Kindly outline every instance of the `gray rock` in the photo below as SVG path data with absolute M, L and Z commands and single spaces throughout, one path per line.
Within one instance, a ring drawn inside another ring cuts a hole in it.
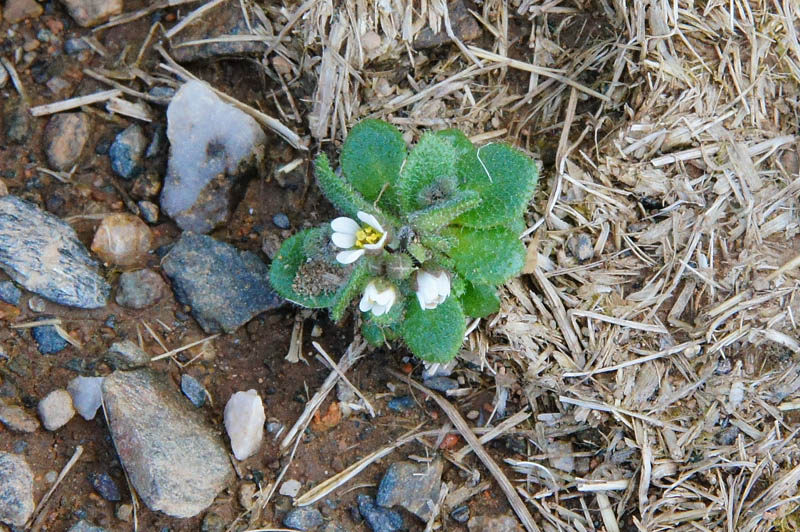
M 170 52 L 175 60 L 182 63 L 208 59 L 216 57 L 249 54 L 257 54 L 266 50 L 265 43 L 256 41 L 224 42 L 217 42 L 204 44 L 197 46 L 180 46 L 181 43 L 196 40 L 213 38 L 227 35 L 250 34 L 247 23 L 242 15 L 242 11 L 234 6 L 224 4 L 214 9 L 213 16 L 204 16 L 178 34 L 171 42 Z
M 161 299 L 166 291 L 166 284 L 160 275 L 152 270 L 148 269 L 140 270 L 122 273 L 119 278 L 119 286 L 115 299 L 118 304 L 125 307 L 136 309 L 143 309 L 153 305 Z
M 147 146 L 147 140 L 140 125 L 133 124 L 118 134 L 115 138 L 109 150 L 109 154 L 112 170 L 124 179 L 129 180 L 137 176 L 142 170 L 142 159 Z
M 253 118 L 221 100 L 202 82 L 192 81 L 182 86 L 170 103 L 167 112 L 168 126 L 167 133 L 170 143 L 170 153 L 167 172 L 160 200 L 162 210 L 184 230 L 205 233 L 228 220 L 248 178 L 255 174 L 256 163 L 262 159 L 266 137 L 258 124 Z
M 133 369 L 147 365 L 150 361 L 150 357 L 136 344 L 128 340 L 114 343 L 109 349 L 105 357 L 106 361 L 115 369 L 126 370 Z
M 30 137 L 32 130 L 31 116 L 27 106 L 22 102 L 9 99 L 4 106 L 4 111 L 6 130 L 6 137 L 10 143 L 19 144 L 25 144 Z
M 466 523 L 470 517 L 470 513 L 468 505 L 462 505 L 450 511 L 450 518 L 459 523 Z
M 287 215 L 283 213 L 278 213 L 273 216 L 272 220 L 275 226 L 281 229 L 289 229 L 291 226 L 290 221 Z
M 110 431 L 120 460 L 138 494 L 150 509 L 161 511 L 173 517 L 193 517 L 211 505 L 215 497 L 233 479 L 233 473 L 225 446 L 219 434 L 213 431 L 196 410 L 191 409 L 175 388 L 163 377 L 146 368 L 129 371 L 116 371 L 103 380 L 103 398 L 108 417 Z
M 403 518 L 399 513 L 376 505 L 371 497 L 364 495 L 358 495 L 357 499 L 359 512 L 373 531 L 374 532 L 394 532 L 406 529 Z
M 24 457 L 17 455 L 0 451 L 0 521 L 16 527 L 23 527 L 34 511 L 33 486 L 33 474 Z
M 571 237 L 567 243 L 569 249 L 572 255 L 580 262 L 584 262 L 592 258 L 594 254 L 594 248 L 591 240 L 588 235 L 581 233 L 581 234 Z
M 190 375 L 184 373 L 181 377 L 181 389 L 184 394 L 194 406 L 200 408 L 205 404 L 206 396 L 206 391 L 202 384 L 196 379 Z
M 24 433 L 34 433 L 40 426 L 39 422 L 36 418 L 29 414 L 21 407 L 14 405 L 10 405 L 0 402 L 0 422 L 13 431 Z
M 72 398 L 74 408 L 84 419 L 91 420 L 95 417 L 98 409 L 100 408 L 102 399 L 102 377 L 86 377 L 80 376 L 73 379 L 67 386 L 67 390 Z
M 53 391 L 40 401 L 38 405 L 38 412 L 43 425 L 48 431 L 55 431 L 67 424 L 75 415 L 75 411 L 70 394 L 66 390 L 61 389 Z
M 458 381 L 454 379 L 447 377 L 434 377 L 430 378 L 423 379 L 423 384 L 427 387 L 433 390 L 445 393 L 449 390 L 458 388 Z
M 391 465 L 381 481 L 376 498 L 377 505 L 385 507 L 402 506 L 425 521 L 430 518 L 432 509 L 438 499 L 440 489 L 443 466 L 441 460 L 435 460 L 429 464 L 419 464 L 407 461 L 396 462 Z
M 121 495 L 117 484 L 111 476 L 104 472 L 98 473 L 89 473 L 87 477 L 94 490 L 104 498 L 106 501 L 117 502 L 121 500 Z
M 218 514 L 214 512 L 208 512 L 204 517 L 201 525 L 200 532 L 225 532 L 227 528 L 227 522 Z
M 254 253 L 237 250 L 232 246 L 207 236 L 190 233 L 184 233 L 163 261 L 162 268 L 171 281 L 177 299 L 183 304 L 190 306 L 192 314 L 205 331 L 211 333 L 222 331 L 233 332 L 261 312 L 276 308 L 282 304 L 282 300 L 270 288 L 267 280 L 269 276 L 268 269 Z
M 59 113 L 52 116 L 45 129 L 45 149 L 50 166 L 58 170 L 69 171 L 79 158 L 89 137 L 90 131 L 90 120 L 88 115 L 80 112 L 73 113 Z
M 96 526 L 85 520 L 81 520 L 71 527 L 67 532 L 108 532 L 107 530 L 101 527 Z
M 68 343 L 56 330 L 54 326 L 50 325 L 32 327 L 31 333 L 38 346 L 40 352 L 44 355 L 54 354 L 61 351 L 67 347 Z
M 13 282 L 9 281 L 2 281 L 0 284 L 0 301 L 8 303 L 12 305 L 18 305 L 23 292 L 17 288 Z
M 518 521 L 515 517 L 508 515 L 492 516 L 477 516 L 470 519 L 467 524 L 469 532 L 523 532 L 524 530 L 520 525 Z
M 159 209 L 157 205 L 149 201 L 145 200 L 140 200 L 137 204 L 140 210 L 140 214 L 145 221 L 150 224 L 154 224 L 158 222 L 159 214 Z
M 104 307 L 110 290 L 109 284 L 97 274 L 97 266 L 71 227 L 59 219 L 41 210 L 36 206 L 13 195 L 0 198 L 0 267 L 16 282 L 28 290 L 59 304 L 89 309 Z
M 317 509 L 310 507 L 298 507 L 289 511 L 282 523 L 289 528 L 302 531 L 306 531 L 311 530 L 323 524 L 324 520 L 322 515 Z
M 100 24 L 108 20 L 112 15 L 116 15 L 122 13 L 123 4 L 123 0 L 61 0 L 61 2 L 67 9 L 70 15 L 77 23 L 83 27 L 92 27 Z

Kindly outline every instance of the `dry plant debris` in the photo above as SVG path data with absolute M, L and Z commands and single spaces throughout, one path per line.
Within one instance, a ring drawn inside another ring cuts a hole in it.
M 268 48 L 258 59 L 265 75 L 282 87 L 267 96 L 277 119 L 251 106 L 248 110 L 295 146 L 336 147 L 360 118 L 377 117 L 400 126 L 411 142 L 425 128 L 459 127 L 478 143 L 505 139 L 543 161 L 540 190 L 529 211 L 527 274 L 504 287 L 502 311 L 488 322 L 472 323 L 458 369 L 472 388 L 495 387 L 495 408 L 509 404 L 531 408 L 531 419 L 515 429 L 529 442 L 530 456 L 507 461 L 506 473 L 542 530 L 797 530 L 800 453 L 795 439 L 800 403 L 800 343 L 796 327 L 800 309 L 800 141 L 800 7 L 792 0 L 675 1 L 485 0 L 477 2 L 426 0 L 287 1 L 271 3 L 240 2 L 253 32 L 220 40 L 261 40 Z M 188 77 L 160 47 L 164 62 L 159 74 L 147 74 L 137 64 L 129 67 L 129 77 L 104 78 L 136 101 L 143 85 L 170 74 Z M 224 2 L 212 1 L 198 7 L 165 33 L 168 39 Z M 466 7 L 481 31 L 465 36 L 450 10 Z M 429 49 L 418 46 L 420 34 L 445 35 L 442 45 Z M 314 93 L 304 100 L 301 87 L 310 82 Z M 288 448 L 296 431 L 290 431 L 283 443 Z

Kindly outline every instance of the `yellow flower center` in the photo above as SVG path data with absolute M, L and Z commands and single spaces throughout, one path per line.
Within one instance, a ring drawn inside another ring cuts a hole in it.
M 366 245 L 370 245 L 375 244 L 380 241 L 382 234 L 372 227 L 370 226 L 364 226 L 356 232 L 356 239 L 355 248 L 362 248 Z

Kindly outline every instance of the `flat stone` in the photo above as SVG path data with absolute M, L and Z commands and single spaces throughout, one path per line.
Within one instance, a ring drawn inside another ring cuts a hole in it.
M 441 479 L 443 468 L 442 460 L 435 460 L 429 464 L 422 464 L 406 461 L 396 462 L 391 465 L 381 481 L 376 498 L 376 504 L 389 508 L 396 506 L 402 506 L 425 521 L 430 518 L 432 508 L 437 502 L 441 485 Z
M 50 431 L 55 431 L 67 424 L 75 415 L 75 411 L 70 394 L 65 390 L 59 389 L 53 391 L 40 401 L 38 405 L 38 413 L 44 427 Z
M 90 249 L 97 254 L 104 262 L 120 266 L 133 266 L 144 261 L 153 241 L 152 233 L 149 227 L 139 217 L 126 213 L 116 213 L 104 217 L 96 232 Z
M 31 333 L 38 347 L 41 354 L 46 355 L 57 353 L 68 347 L 68 342 L 60 335 L 52 325 L 44 325 L 31 328 Z
M 107 501 L 116 502 L 121 501 L 121 495 L 117 484 L 111 476 L 104 472 L 98 473 L 88 473 L 87 478 L 94 489 L 99 494 Z
M 34 511 L 33 487 L 33 474 L 23 456 L 0 451 L 0 521 L 16 527 L 23 527 Z
M 151 358 L 138 345 L 133 342 L 128 340 L 123 341 L 112 344 L 105 356 L 106 361 L 115 369 L 125 370 L 138 368 L 149 364 Z
M 15 24 L 29 18 L 35 18 L 40 16 L 43 12 L 42 6 L 34 0 L 6 0 L 3 10 L 3 18 L 10 24 Z
M 556 441 L 547 442 L 545 451 L 550 456 L 549 461 L 551 466 L 556 469 L 570 473 L 574 470 L 575 462 L 572 445 L 569 441 Z
M 463 0 L 453 0 L 448 3 L 447 7 L 453 33 L 463 42 L 468 42 L 478 39 L 482 34 L 482 30 L 475 18 L 469 11 Z M 442 23 L 441 30 L 435 34 L 431 28 L 424 28 L 413 43 L 413 47 L 418 50 L 438 47 L 452 43 Z
M 69 171 L 78 160 L 84 148 L 90 133 L 90 120 L 88 115 L 80 112 L 73 113 L 57 113 L 49 121 L 45 130 L 45 149 L 51 167 L 58 170 Z
M 207 394 L 206 390 L 200 382 L 192 376 L 184 373 L 181 377 L 181 390 L 184 394 L 194 406 L 200 408 L 205 404 Z
M 467 526 L 469 532 L 524 532 L 524 530 L 515 517 L 508 515 L 500 516 L 477 516 L 469 519 Z
M 398 413 L 407 411 L 415 407 L 416 405 L 412 396 L 408 395 L 403 396 L 395 397 L 388 402 L 387 407 L 391 410 Z
M 118 134 L 112 144 L 109 150 L 109 154 L 112 170 L 124 179 L 129 180 L 137 176 L 143 170 L 142 163 L 143 157 L 148 144 L 141 125 L 133 124 Z
M 282 523 L 289 528 L 302 531 L 308 531 L 320 526 L 324 523 L 323 517 L 319 510 L 311 507 L 297 507 L 288 512 Z
M 72 228 L 65 222 L 43 211 L 34 205 L 13 195 L 0 198 L 0 267 L 16 282 L 28 290 L 59 304 L 89 309 L 105 307 L 110 288 L 104 279 L 98 275 L 96 263 L 90 256 Z
M 433 390 L 445 393 L 449 390 L 458 388 L 458 381 L 454 379 L 447 377 L 431 377 L 423 380 L 423 384 L 427 387 Z
M 39 422 L 36 418 L 29 414 L 21 407 L 14 405 L 6 405 L 0 401 L 0 422 L 13 431 L 23 433 L 34 433 L 40 426 Z
M 67 387 L 67 390 L 72 398 L 73 405 L 75 409 L 85 420 L 93 420 L 102 403 L 102 385 L 103 377 L 87 377 L 79 376 L 71 380 Z
M 295 497 L 299 492 L 302 486 L 300 482 L 295 479 L 291 479 L 284 481 L 279 490 L 279 494 L 288 497 Z
M 160 199 L 161 209 L 184 230 L 206 234 L 229 219 L 248 179 L 257 175 L 258 161 L 262 160 L 266 138 L 260 126 L 253 118 L 231 105 L 224 102 L 203 82 L 191 81 L 180 88 L 170 103 L 167 112 L 168 127 L 167 132 L 170 143 L 168 169 Z
M 160 300 L 166 292 L 167 286 L 161 275 L 150 269 L 143 269 L 138 271 L 124 272 L 120 275 L 118 289 L 115 298 L 117 304 L 126 307 L 136 309 L 143 309 L 151 306 Z
M 173 517 L 193 517 L 209 507 L 218 493 L 233 479 L 233 473 L 224 443 L 219 435 L 208 426 L 199 411 L 190 408 L 186 401 L 166 378 L 145 368 L 129 371 L 116 371 L 103 380 L 103 397 L 108 417 L 110 431 L 120 460 L 139 496 L 150 509 L 161 511 Z
M 207 236 L 184 232 L 163 261 L 162 269 L 169 278 L 178 301 L 191 307 L 191 313 L 205 331 L 211 333 L 222 331 L 231 333 L 262 312 L 279 307 L 283 302 L 268 285 L 268 269 L 256 254 L 241 250 Z
M 123 0 L 61 0 L 72 18 L 82 27 L 92 27 L 106 22 L 110 17 L 121 13 L 123 8 Z
M 396 512 L 376 505 L 371 497 L 364 495 L 358 495 L 357 499 L 359 512 L 373 531 L 374 532 L 394 532 L 406 529 L 402 516 Z
M 181 43 L 203 39 L 209 39 L 227 35 L 250 34 L 247 23 L 242 15 L 242 11 L 235 6 L 223 4 L 206 13 L 177 35 L 170 42 L 171 46 L 170 53 L 175 60 L 182 63 L 211 59 L 216 57 L 249 54 L 253 55 L 263 53 L 266 49 L 265 43 L 256 41 L 224 42 L 209 43 L 196 46 L 180 46 Z
M 0 284 L 0 301 L 2 301 L 12 305 L 19 305 L 20 299 L 22 295 L 22 291 L 11 281 L 2 281 Z

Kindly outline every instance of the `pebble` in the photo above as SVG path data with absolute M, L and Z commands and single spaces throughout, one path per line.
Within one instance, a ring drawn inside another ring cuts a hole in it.
M 555 440 L 547 443 L 545 447 L 545 452 L 550 456 L 549 461 L 552 467 L 568 473 L 574 471 L 575 462 L 572 445 L 570 441 L 563 441 Z
M 190 306 L 192 315 L 207 333 L 223 332 L 232 333 L 259 313 L 279 307 L 283 301 L 270 288 L 267 280 L 269 276 L 268 269 L 256 254 L 245 251 L 241 251 L 230 245 L 216 240 L 208 236 L 185 232 L 163 260 L 162 269 L 172 282 L 173 290 L 179 302 Z
M 289 229 L 291 226 L 289 219 L 287 215 L 283 213 L 279 213 L 274 215 L 272 219 L 274 225 L 280 229 Z
M 240 391 L 233 394 L 226 404 L 224 411 L 224 424 L 231 443 L 232 450 L 237 460 L 243 460 L 255 454 L 261 445 L 266 417 L 262 401 L 256 390 L 251 389 L 245 392 Z
M 209 512 L 205 515 L 199 532 L 225 532 L 227 525 L 226 521 L 218 514 L 214 512 Z
M 466 505 L 462 505 L 452 510 L 450 514 L 450 518 L 459 523 L 465 523 L 469 520 L 470 516 L 469 507 Z
M 14 405 L 6 405 L 0 401 L 0 422 L 13 431 L 23 433 L 33 433 L 39 428 L 40 424 L 36 418 L 29 414 L 21 407 Z
M 567 244 L 572 255 L 580 262 L 584 262 L 592 258 L 594 254 L 594 248 L 590 238 L 588 235 L 581 233 L 581 234 L 574 236 L 569 239 Z
M 4 87 L 6 87 L 5 86 L 9 79 L 9 75 L 5 68 L 0 68 L 0 89 Z
M 73 405 L 78 414 L 86 420 L 90 420 L 94 419 L 102 401 L 102 377 L 88 377 L 78 376 L 70 381 L 67 387 L 67 390 L 72 398 Z
M 166 129 L 162 126 L 159 125 L 154 128 L 152 139 L 147 148 L 145 154 L 145 158 L 152 158 L 161 154 L 166 144 Z
M 90 50 L 90 47 L 86 41 L 82 38 L 70 38 L 65 41 L 64 46 L 64 52 L 69 55 L 75 55 L 81 52 L 86 50 Z
M 140 200 L 137 204 L 143 219 L 150 224 L 154 224 L 158 222 L 159 216 L 159 209 L 157 205 L 149 201 L 145 200 Z
M 145 368 L 129 371 L 116 371 L 103 380 L 103 397 L 110 431 L 119 457 L 133 487 L 148 507 L 174 517 L 192 517 L 202 512 L 212 504 L 216 496 L 233 478 L 233 473 L 225 446 L 218 434 L 208 425 L 200 413 L 190 407 L 171 383 L 163 376 Z
M 406 529 L 403 518 L 400 514 L 394 511 L 375 505 L 372 497 L 365 495 L 358 495 L 357 499 L 359 512 L 373 531 L 374 532 L 394 532 Z
M 459 385 L 457 380 L 447 377 L 431 377 L 433 378 L 424 379 L 423 384 L 430 389 L 444 393 L 450 390 L 458 388 Z
M 302 531 L 306 531 L 311 530 L 323 524 L 324 520 L 322 515 L 317 509 L 308 507 L 295 508 L 288 512 L 283 521 L 284 525 L 289 528 Z
M 149 96 L 162 101 L 158 103 L 168 104 L 170 100 L 174 97 L 176 91 L 173 87 L 157 85 L 151 88 L 148 92 Z
M 507 515 L 489 517 L 487 516 L 477 516 L 470 519 L 467 524 L 468 532 L 525 532 L 515 517 Z
M 184 394 L 195 407 L 200 408 L 205 404 L 207 394 L 206 390 L 200 382 L 192 376 L 184 373 L 181 377 L 181 389 Z
M 181 87 L 170 103 L 167 112 L 168 127 L 167 133 L 171 146 L 167 172 L 160 200 L 162 210 L 184 230 L 205 234 L 229 219 L 238 191 L 248 177 L 252 176 L 258 154 L 262 151 L 266 138 L 259 124 L 250 116 L 219 99 L 207 85 L 198 81 L 190 81 Z
M 91 248 L 104 262 L 120 266 L 130 266 L 140 263 L 144 260 L 152 245 L 153 239 L 151 229 L 138 217 L 127 213 L 120 213 L 107 216 L 103 219 L 94 236 Z
M 97 274 L 96 265 L 70 225 L 52 215 L 43 211 L 36 206 L 13 195 L 0 198 L 0 267 L 16 282 L 26 289 L 58 304 L 90 309 L 105 307 L 110 288 L 104 279 Z M 47 256 L 46 262 L 40 259 Z
M 41 313 L 45 312 L 46 308 L 46 304 L 45 300 L 40 297 L 36 296 L 32 296 L 28 301 L 28 306 L 30 310 L 36 313 Z
M 6 127 L 6 137 L 10 143 L 19 144 L 25 144 L 31 135 L 32 129 L 32 120 L 28 108 L 24 103 L 10 99 L 8 99 L 4 106 L 4 112 Z
M 58 430 L 69 422 L 75 414 L 75 411 L 70 393 L 63 389 L 59 389 L 51 392 L 43 399 L 38 403 L 38 412 L 42 423 L 46 430 L 53 431 Z
M 133 342 L 128 340 L 123 341 L 112 344 L 105 356 L 106 361 L 115 369 L 122 370 L 134 369 L 146 365 L 151 361 L 149 355 Z
M 133 515 L 133 506 L 130 504 L 121 504 L 117 506 L 115 513 L 116 518 L 124 522 L 131 522 Z
M 441 460 L 435 460 L 429 464 L 420 464 L 408 461 L 394 462 L 388 469 L 379 485 L 376 502 L 379 506 L 390 508 L 399 505 L 426 521 L 431 517 L 431 509 L 437 502 L 441 485 L 441 478 L 443 470 L 443 464 Z
M 214 10 L 214 17 L 200 17 L 173 38 L 172 44 L 174 48 L 173 53 L 173 58 L 180 63 L 186 63 L 223 56 L 228 57 L 234 56 L 243 58 L 248 55 L 256 55 L 266 51 L 264 42 L 244 41 L 230 41 L 214 42 L 193 46 L 181 46 L 181 43 L 204 39 L 211 39 L 227 35 L 237 35 L 249 33 L 248 23 L 242 14 L 242 10 L 224 2 L 219 8 Z
M 121 13 L 123 6 L 123 0 L 60 0 L 71 16 L 81 27 L 92 27 L 106 22 L 110 17 Z
M 54 354 L 59 352 L 66 348 L 69 344 L 56 330 L 54 326 L 50 325 L 31 327 L 31 333 L 38 346 L 40 353 L 44 355 Z
M 12 305 L 18 305 L 23 292 L 11 281 L 2 281 L 0 284 L 0 300 L 1 300 Z
M 29 18 L 37 18 L 43 13 L 43 9 L 40 4 L 33 0 L 6 0 L 2 18 L 10 24 L 15 24 Z
M 416 405 L 412 396 L 408 395 L 392 398 L 387 405 L 389 409 L 395 412 L 404 412 L 409 410 L 415 407 Z
M 22 456 L 0 451 L 0 521 L 15 527 L 23 527 L 34 511 L 33 487 L 33 474 L 28 464 Z
M 147 141 L 142 128 L 139 124 L 133 124 L 118 134 L 115 138 L 109 150 L 109 156 L 111 160 L 111 167 L 114 172 L 124 179 L 129 180 L 137 176 L 143 170 L 142 163 L 143 156 L 147 146 Z
M 52 469 L 45 474 L 44 478 L 46 483 L 50 484 L 54 484 L 57 481 L 58 473 Z
M 109 532 L 105 529 L 97 526 L 85 520 L 81 519 L 81 520 L 70 528 L 67 532 Z
M 118 304 L 124 307 L 136 309 L 143 309 L 151 306 L 160 300 L 166 292 L 167 286 L 161 275 L 150 269 L 143 269 L 138 271 L 124 272 L 120 275 L 118 288 L 115 299 Z
M 119 502 L 121 499 L 121 495 L 118 486 L 111 476 L 104 472 L 98 473 L 89 473 L 87 477 L 94 490 L 106 500 L 112 502 Z
M 57 113 L 49 121 L 45 130 L 45 149 L 50 166 L 55 169 L 65 171 L 70 171 L 72 167 L 78 160 L 90 135 L 90 120 L 88 115 L 80 112 L 72 113 Z
M 288 497 L 292 498 L 296 496 L 299 492 L 302 486 L 302 485 L 298 480 L 294 479 L 289 479 L 282 484 L 279 490 L 279 494 Z

